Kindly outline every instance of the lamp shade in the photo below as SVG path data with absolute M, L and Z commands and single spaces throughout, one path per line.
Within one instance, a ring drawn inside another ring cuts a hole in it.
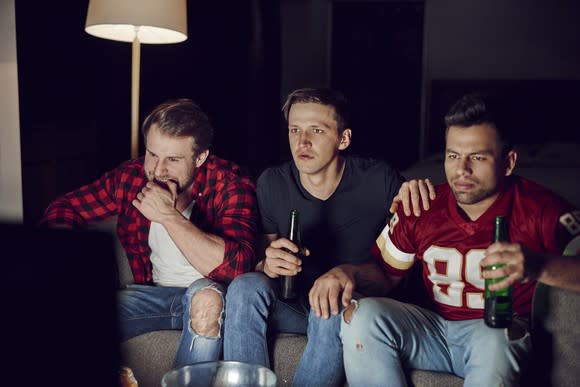
M 85 30 L 86 32 L 96 37 L 125 42 L 133 42 L 136 36 L 140 43 L 158 44 L 175 43 L 181 42 L 187 39 L 187 15 L 186 0 L 89 0 Z

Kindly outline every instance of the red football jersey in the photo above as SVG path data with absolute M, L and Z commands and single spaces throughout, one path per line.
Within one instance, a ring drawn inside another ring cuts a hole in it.
M 404 215 L 401 208 L 378 238 L 373 253 L 382 263 L 386 270 L 395 276 L 403 276 L 416 260 L 422 260 L 423 270 L 423 282 L 431 299 L 435 311 L 448 320 L 462 320 L 483 318 L 484 298 L 484 281 L 479 264 L 486 248 L 493 242 L 494 222 L 496 216 L 506 216 L 509 240 L 538 252 L 561 253 L 580 231 L 580 212 L 572 209 L 570 205 L 540 185 L 515 175 L 509 179 L 509 183 L 493 204 L 475 221 L 466 220 L 460 213 L 455 197 L 447 184 L 437 185 L 437 197 L 430 205 L 430 210 L 417 217 Z M 513 288 L 514 314 L 529 315 L 535 282 L 517 283 Z

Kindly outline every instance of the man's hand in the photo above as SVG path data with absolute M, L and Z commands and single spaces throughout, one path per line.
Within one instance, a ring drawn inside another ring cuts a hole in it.
M 436 196 L 435 188 L 429 179 L 420 180 L 414 179 L 404 182 L 401 186 L 390 207 L 389 211 L 394 214 L 397 210 L 399 204 L 402 204 L 405 215 L 410 216 L 412 211 L 415 216 L 421 216 L 421 207 L 419 203 L 421 199 L 422 206 L 425 211 L 429 210 L 429 200 L 434 200 Z
M 169 179 L 166 183 L 168 190 L 154 182 L 149 181 L 132 203 L 148 220 L 161 223 L 163 219 L 169 215 L 174 215 L 176 210 L 175 208 L 177 196 L 177 183 Z
M 543 256 L 525 249 L 520 244 L 501 242 L 497 242 L 489 246 L 484 253 L 484 258 L 480 263 L 482 270 L 483 278 L 492 278 L 507 277 L 496 284 L 490 285 L 489 289 L 495 291 L 503 289 L 517 282 L 524 282 L 530 279 L 537 279 L 545 261 Z M 505 266 L 492 270 L 485 270 L 485 267 L 495 264 L 502 264 Z
M 336 315 L 340 312 L 339 299 L 344 307 L 348 306 L 352 298 L 352 295 L 355 288 L 355 280 L 352 271 L 347 269 L 346 265 L 340 265 L 335 267 L 317 279 L 314 283 L 309 293 L 309 299 L 310 305 L 317 317 L 321 317 L 327 320 L 331 315 Z
M 265 251 L 266 258 L 264 259 L 263 272 L 271 278 L 276 278 L 281 275 L 290 276 L 296 276 L 301 270 L 301 259 L 296 256 L 299 251 L 298 246 L 286 238 L 282 238 L 272 241 Z M 303 255 L 308 256 L 309 255 L 309 251 L 305 250 Z

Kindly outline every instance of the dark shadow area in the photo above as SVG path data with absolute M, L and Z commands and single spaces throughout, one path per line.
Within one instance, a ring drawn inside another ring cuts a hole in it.
M 497 80 L 434 80 L 431 84 L 430 106 L 426 144 L 427 148 L 426 154 L 443 151 L 445 127 L 443 120 L 445 114 L 452 104 L 465 93 L 479 91 L 506 104 L 510 113 L 508 121 L 516 143 L 533 144 L 542 144 L 548 142 L 573 142 L 580 143 L 580 132 L 577 128 L 577 111 L 580 98 L 580 80 L 545 80 L 523 79 L 519 80 L 499 79 Z
M 349 152 L 355 154 L 386 160 L 400 171 L 418 159 L 419 142 L 423 29 L 423 2 L 337 2 L 333 4 L 331 80 L 332 86 L 343 91 L 351 103 L 353 137 Z
M 3 363 L 2 381 L 4 385 L 25 386 L 116 386 L 118 381 L 119 354 L 117 312 L 115 293 L 117 282 L 114 242 L 111 235 L 99 232 L 79 231 L 60 229 L 41 229 L 20 225 L 1 223 L 0 228 L 0 239 L 7 255 L 4 261 L 3 278 L 0 286 L 1 302 L 4 312 L 1 320 Z

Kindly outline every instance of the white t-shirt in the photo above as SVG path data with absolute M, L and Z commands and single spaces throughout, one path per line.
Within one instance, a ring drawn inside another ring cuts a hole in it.
M 187 287 L 194 281 L 204 276 L 192 266 L 175 244 L 164 227 L 159 223 L 155 222 L 151 222 L 149 234 L 149 245 L 151 249 L 151 254 L 150 259 L 152 263 L 153 273 L 153 279 L 156 284 L 160 286 L 183 287 Z M 181 213 L 188 219 L 190 218 L 195 200 Z

